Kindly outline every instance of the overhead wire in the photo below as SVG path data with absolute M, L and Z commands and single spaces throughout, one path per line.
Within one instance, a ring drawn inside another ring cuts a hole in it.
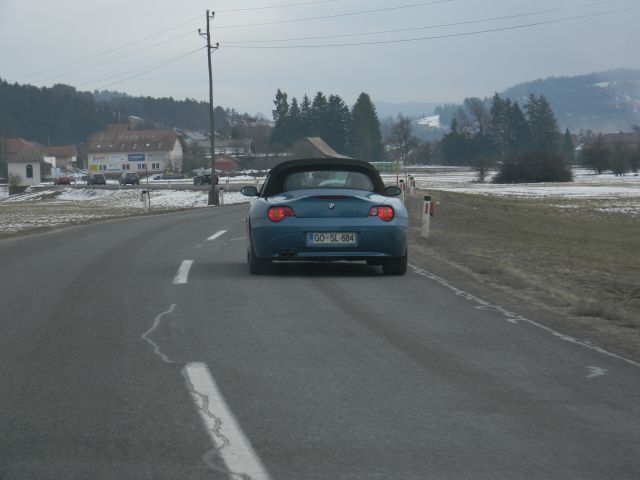
M 421 37 L 363 42 L 343 43 L 336 43 L 308 45 L 226 45 L 221 43 L 221 47 L 227 48 L 244 49 L 285 49 L 326 48 L 335 48 L 357 46 L 363 46 L 406 43 L 413 42 L 440 39 L 462 37 L 504 31 L 514 30 L 571 21 L 608 15 L 639 9 L 640 5 L 627 8 L 608 11 L 550 20 L 518 25 L 481 30 L 477 31 Z
M 131 79 L 136 78 L 183 59 L 188 57 L 206 48 L 206 46 L 203 46 L 196 49 L 162 61 L 151 64 L 123 73 L 116 74 L 80 84 L 78 87 L 83 87 L 85 86 L 103 82 L 112 78 L 116 78 L 132 71 L 141 70 L 141 72 L 102 86 L 97 88 L 98 90 L 106 88 Z
M 170 31 L 175 30 L 183 26 L 194 22 L 202 17 L 198 16 L 174 26 L 138 39 L 104 51 L 96 53 L 92 55 L 79 60 L 68 63 L 22 76 L 19 78 L 22 80 L 46 73 L 77 65 L 96 58 L 115 52 L 144 41 L 161 35 Z
M 292 3 L 280 4 L 267 6 L 257 7 L 251 7 L 235 9 L 220 10 L 216 10 L 216 13 L 230 13 L 252 11 L 265 10 L 270 9 L 283 8 L 303 6 L 309 6 L 318 4 L 335 3 L 341 0 L 317 0 L 315 1 Z
M 314 40 L 367 36 L 433 29 L 482 23 L 526 17 L 577 9 L 610 4 L 610 1 L 602 1 L 589 4 L 577 5 L 568 7 L 556 8 L 502 16 L 464 21 L 416 27 L 401 28 L 357 33 L 337 34 L 317 36 L 311 36 L 275 39 L 240 40 L 223 42 L 226 45 L 233 45 L 263 43 L 276 43 L 293 41 Z
M 373 9 L 314 17 L 299 18 L 272 22 L 262 22 L 261 25 L 265 25 L 275 23 L 288 23 L 309 21 L 347 16 L 351 16 L 375 13 L 412 8 L 442 3 L 449 3 L 455 0 L 432 0 L 430 1 L 396 6 L 379 9 Z M 189 36 L 193 33 L 190 32 L 165 41 L 154 44 L 132 52 L 86 66 L 62 73 L 57 74 L 41 79 L 35 79 L 39 82 L 44 82 L 92 69 L 136 54 L 179 39 Z M 140 42 L 168 32 L 192 22 L 201 17 L 194 18 L 175 26 L 120 46 L 95 55 L 93 58 L 117 51 Z M 340 0 L 318 0 L 310 2 L 302 2 L 232 10 L 236 11 L 261 10 L 271 8 L 277 8 L 314 5 L 315 4 L 332 2 Z M 74 66 L 86 62 L 88 58 L 74 62 L 41 72 L 40 73 L 58 71 L 66 67 Z M 245 24 L 241 25 L 231 26 L 216 28 L 227 28 L 248 26 L 256 24 Z M 36 74 L 31 74 L 30 77 L 36 76 Z
M 199 15 L 173 26 L 115 47 L 105 50 L 69 63 L 42 70 L 18 77 L 21 81 L 44 74 L 75 66 L 105 55 L 121 50 L 172 31 L 201 19 L 203 15 Z M 235 9 L 220 10 L 219 13 L 245 12 L 250 11 L 307 6 L 337 2 L 342 0 L 314 0 L 314 1 L 291 3 L 284 3 L 259 7 L 255 7 Z M 122 56 L 131 56 L 129 54 Z M 38 80 L 42 82 L 47 80 Z M 110 61 L 104 62 L 109 63 Z
M 420 7 L 454 2 L 456 0 L 432 0 L 432 1 L 409 4 L 383 8 L 357 11 L 319 16 L 288 19 L 263 22 L 240 24 L 216 26 L 216 30 L 263 26 L 282 24 L 303 22 L 330 19 L 344 17 L 368 14 L 380 13 Z
M 39 82 L 44 82 L 58 78 L 92 69 L 97 67 L 123 59 L 165 44 L 193 35 L 195 32 L 188 32 L 188 33 L 180 35 L 164 41 L 139 49 L 129 53 L 100 62 L 49 77 L 35 80 Z

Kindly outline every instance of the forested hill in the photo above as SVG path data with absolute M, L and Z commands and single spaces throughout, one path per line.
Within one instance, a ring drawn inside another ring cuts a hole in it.
M 201 131 L 209 129 L 209 103 L 190 99 L 178 100 L 171 98 L 135 97 L 122 94 L 118 95 L 108 92 L 94 92 L 94 96 L 100 103 L 104 102 L 113 109 L 127 111 L 129 115 L 141 117 L 147 121 L 170 127 L 178 127 L 184 129 Z M 216 126 L 217 132 L 222 125 L 217 121 Z M 220 132 L 224 135 L 228 132 Z
M 0 79 L 0 137 L 20 137 L 46 145 L 59 145 L 84 142 L 92 134 L 102 129 L 108 124 L 127 119 L 126 112 L 114 110 L 108 103 L 96 103 L 91 93 L 77 91 L 72 87 L 65 85 L 55 85 L 49 88 L 40 88 L 28 85 L 10 84 Z
M 191 100 L 176 100 L 172 98 L 133 97 L 117 92 L 80 92 L 71 86 L 59 84 L 52 87 L 36 87 L 28 85 L 10 84 L 0 78 L 0 137 L 20 137 L 46 145 L 78 144 L 84 142 L 92 134 L 103 129 L 109 123 L 127 122 L 129 115 L 139 116 L 145 120 L 144 127 L 152 125 L 198 130 L 208 130 L 209 124 L 208 103 Z M 230 127 L 225 111 L 221 108 L 216 108 L 217 130 L 224 135 Z
M 552 77 L 519 84 L 501 93 L 502 98 L 509 98 L 525 105 L 530 94 L 544 95 L 550 103 L 562 128 L 567 127 L 574 131 L 591 129 L 595 131 L 630 131 L 631 125 L 640 124 L 640 70 L 621 69 L 571 77 Z

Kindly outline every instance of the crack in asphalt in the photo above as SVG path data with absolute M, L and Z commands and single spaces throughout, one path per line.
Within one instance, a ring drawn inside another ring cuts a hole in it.
M 198 391 L 195 387 L 186 371 L 186 366 L 181 372 L 186 382 L 189 391 L 192 397 L 198 406 L 200 411 L 213 421 L 213 428 L 207 428 L 213 434 L 210 436 L 214 444 L 214 448 L 207 451 L 202 457 L 203 460 L 208 467 L 214 471 L 228 475 L 231 480 L 237 479 L 240 480 L 251 480 L 250 476 L 246 474 L 242 474 L 230 471 L 226 466 L 221 466 L 219 463 L 225 464 L 222 454 L 223 450 L 231 444 L 228 439 L 222 432 L 222 420 L 210 410 L 210 400 L 208 395 Z
M 155 317 L 154 321 L 150 329 L 145 332 L 141 337 L 141 338 L 149 343 L 153 348 L 156 355 L 160 356 L 163 362 L 171 364 L 176 362 L 172 360 L 160 350 L 160 347 L 148 337 L 160 324 L 163 317 L 170 314 L 175 310 L 176 304 L 172 304 L 168 310 L 159 314 Z

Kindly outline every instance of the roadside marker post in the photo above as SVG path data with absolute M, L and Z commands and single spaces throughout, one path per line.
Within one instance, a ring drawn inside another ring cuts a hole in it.
M 219 191 L 219 205 L 224 205 L 224 188 L 220 188 Z
M 423 203 L 423 212 L 421 233 L 421 237 L 425 238 L 429 238 L 430 230 L 430 219 L 434 212 L 434 208 L 431 196 L 424 196 Z
M 406 185 L 403 179 L 399 180 L 399 186 L 401 190 L 401 194 L 402 202 L 405 203 L 405 195 Z

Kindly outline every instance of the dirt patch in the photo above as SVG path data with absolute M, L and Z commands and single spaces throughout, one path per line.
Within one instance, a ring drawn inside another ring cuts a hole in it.
M 548 325 L 565 333 L 582 338 L 640 361 L 640 222 L 636 216 L 601 212 L 597 200 L 573 201 L 572 209 L 557 204 L 557 200 L 504 198 L 437 191 L 429 191 L 437 205 L 429 239 L 420 238 L 421 193 L 407 200 L 411 218 L 411 254 L 415 263 L 425 266 L 428 270 L 453 282 L 462 289 Z

